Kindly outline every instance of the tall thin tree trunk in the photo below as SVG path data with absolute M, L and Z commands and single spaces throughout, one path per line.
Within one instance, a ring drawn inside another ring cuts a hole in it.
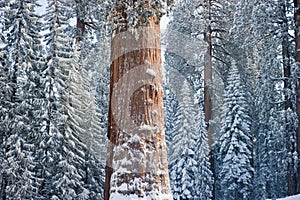
M 168 173 L 168 166 L 166 154 L 166 147 L 164 131 L 164 125 L 162 78 L 160 40 L 160 28 L 159 24 L 155 23 L 156 19 L 152 18 L 148 26 L 133 30 L 123 26 L 122 31 L 116 31 L 112 39 L 111 49 L 111 55 L 112 61 L 110 71 L 110 99 L 108 121 L 108 136 L 109 140 L 107 156 L 105 189 L 104 194 L 104 199 L 107 200 L 113 197 L 117 199 L 129 199 L 133 198 L 137 199 L 145 197 L 153 199 L 172 199 Z
M 210 156 L 211 170 L 214 171 L 214 159 L 212 147 L 213 146 L 212 127 L 211 128 L 212 110 L 212 39 L 211 18 L 211 0 L 204 0 L 206 9 L 206 18 L 207 24 L 205 32 L 204 39 L 207 45 L 207 47 L 204 59 L 204 106 L 205 120 L 207 131 L 207 138 L 208 144 L 210 151 Z M 215 186 L 214 184 L 213 191 L 213 195 L 212 199 L 215 199 Z
M 300 69 L 300 1 L 298 0 L 294 0 L 295 13 L 294 17 L 295 19 L 296 31 L 295 29 L 296 48 L 296 53 L 295 58 L 297 63 L 299 67 L 298 72 L 297 95 L 297 100 L 296 104 L 298 120 L 297 140 L 298 155 L 300 155 L 300 81 L 299 77 L 300 77 L 299 73 Z M 298 167 L 297 180 L 297 186 L 296 193 L 300 193 L 300 162 L 298 162 Z
M 207 125 L 208 137 L 208 143 L 211 150 L 212 148 L 213 141 L 212 134 L 212 130 L 211 126 L 210 121 L 212 118 L 212 40 L 211 35 L 212 33 L 210 21 L 211 21 L 211 0 L 205 0 L 206 2 L 206 7 L 208 26 L 207 24 L 204 40 L 205 40 L 207 44 L 207 48 L 205 56 L 204 77 L 204 103 L 205 121 Z
M 284 78 L 285 100 L 285 107 L 286 113 L 290 112 L 290 110 L 293 110 L 291 98 L 288 91 L 292 91 L 291 80 L 291 62 L 289 48 L 290 46 L 288 29 L 287 8 L 286 1 L 282 1 L 281 3 L 281 7 L 283 15 L 282 17 L 283 19 L 283 31 L 282 46 L 283 66 Z M 296 174 L 294 170 L 294 165 L 293 161 L 288 163 L 288 172 L 287 176 L 288 184 L 288 194 L 291 195 L 295 194 L 297 184 L 296 179 Z M 291 134 L 293 134 L 293 129 L 292 125 L 287 121 L 290 120 L 286 118 L 287 123 L 286 124 L 286 135 L 287 141 L 286 145 L 288 150 L 294 152 L 295 150 L 293 144 L 290 143 L 290 140 L 287 139 L 291 137 L 290 133 Z

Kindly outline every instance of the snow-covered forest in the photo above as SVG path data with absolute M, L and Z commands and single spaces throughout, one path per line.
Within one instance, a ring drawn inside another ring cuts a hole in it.
M 0 0 L 0 200 L 38 199 L 67 200 L 71 199 L 106 200 L 169 200 L 173 199 L 210 200 L 240 200 L 299 199 L 300 189 L 300 119 L 300 0 L 86 0 Z

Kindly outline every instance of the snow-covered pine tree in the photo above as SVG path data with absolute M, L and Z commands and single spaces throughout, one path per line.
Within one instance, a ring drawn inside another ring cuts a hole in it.
M 177 111 L 182 116 L 178 119 L 182 121 L 182 123 L 177 133 L 175 133 L 170 146 L 170 175 L 172 192 L 175 199 L 199 199 L 199 195 L 203 199 L 210 199 L 212 190 L 211 186 L 211 174 L 209 169 L 208 154 L 208 148 L 206 138 L 202 141 L 202 140 L 206 135 L 206 130 L 201 129 L 206 125 L 198 126 L 199 122 L 198 107 L 193 101 L 191 92 L 192 90 L 189 86 L 187 81 L 184 81 L 181 91 L 181 97 L 179 103 L 179 107 Z M 199 174 L 199 169 L 203 172 L 205 174 Z M 204 164 L 200 168 L 199 164 Z M 205 181 L 207 185 L 202 185 Z M 201 178 L 203 178 L 203 182 L 201 182 Z M 205 192 L 201 194 L 197 192 Z M 204 123 L 203 118 L 202 119 L 202 123 Z
M 186 0 L 188 1 L 178 1 L 174 7 L 171 20 L 168 24 L 165 36 L 166 48 L 165 55 L 165 76 L 170 89 L 170 94 L 175 94 L 174 98 L 179 102 L 179 98 L 183 80 L 187 80 L 191 87 L 194 98 L 198 105 L 203 108 L 203 83 L 202 73 L 203 59 L 201 52 L 203 52 L 203 45 L 202 36 L 204 28 L 204 22 L 203 20 L 200 6 L 202 1 Z M 169 169 L 179 155 L 177 155 L 172 152 L 172 148 L 168 148 L 169 162 Z M 178 124 L 175 126 L 181 126 L 181 112 L 176 111 L 177 114 L 173 117 L 176 117 L 175 122 L 171 119 L 171 124 Z M 173 135 L 178 132 L 178 127 L 174 127 L 175 128 Z M 169 113 L 167 109 L 167 118 Z M 173 99 L 165 99 L 168 101 Z M 172 140 L 175 136 L 171 136 Z M 198 124 L 202 123 L 200 120 Z M 173 144 L 170 140 L 169 143 Z
M 179 103 L 179 109 L 176 111 L 182 114 L 182 124 L 177 133 L 175 134 L 170 147 L 172 153 L 170 156 L 171 163 L 169 163 L 170 167 L 170 175 L 172 192 L 175 199 L 193 199 L 197 197 L 197 193 L 196 180 L 198 168 L 198 164 L 196 160 L 196 148 L 197 146 L 196 141 L 197 137 L 196 135 L 197 131 L 195 128 L 197 123 L 195 118 L 196 116 L 195 105 L 192 99 L 190 92 L 191 90 L 186 80 L 182 85 L 181 92 L 182 98 Z M 171 162 L 174 161 L 174 163 Z
M 203 83 L 201 67 L 204 65 L 201 52 L 204 52 L 202 36 L 205 27 L 202 10 L 203 1 L 197 1 L 189 0 L 185 1 L 178 1 L 173 10 L 172 17 L 167 27 L 165 38 L 166 46 L 165 58 L 166 84 L 170 90 L 169 95 L 173 93 L 172 98 L 167 96 L 167 107 L 172 100 L 176 106 L 176 111 L 171 111 L 166 108 L 166 120 L 167 126 L 166 130 L 169 131 L 169 128 L 173 128 L 172 135 L 167 137 L 171 137 L 170 144 L 168 148 L 170 174 L 172 191 L 174 192 L 175 188 L 181 186 L 174 174 L 179 175 L 175 173 L 175 168 L 180 168 L 177 161 L 181 159 L 181 154 L 184 150 L 179 147 L 180 139 L 182 123 L 187 118 L 183 116 L 183 105 L 176 105 L 175 102 L 182 102 L 182 82 L 187 80 L 191 94 L 189 98 L 194 98 L 193 106 L 194 112 L 194 134 L 198 136 L 195 155 L 191 155 L 187 151 L 184 160 L 179 164 L 183 164 L 192 157 L 197 162 L 196 167 L 198 166 L 196 179 L 192 187 L 193 189 L 198 191 L 196 199 L 210 199 L 212 194 L 212 174 L 209 161 L 209 148 L 207 144 L 207 135 L 203 112 Z M 169 119 L 172 125 L 168 125 L 168 115 L 173 113 L 173 117 Z M 178 190 L 176 193 L 177 197 L 184 194 Z
M 79 75 L 88 82 L 85 91 L 88 91 L 88 96 L 83 96 L 82 98 L 87 100 L 89 109 L 86 109 L 86 115 L 82 116 L 83 120 L 86 122 L 88 135 L 92 135 L 92 138 L 87 138 L 91 146 L 87 145 L 88 157 L 85 170 L 87 178 L 85 179 L 89 184 L 90 198 L 99 198 L 99 193 L 102 197 L 103 200 L 103 193 L 105 177 L 105 168 L 107 144 L 107 119 L 109 95 L 109 80 L 110 48 L 109 42 L 106 30 L 102 27 L 94 31 L 95 40 L 91 41 L 88 33 L 82 38 L 82 42 L 80 42 L 80 57 L 79 61 L 82 69 L 79 71 Z M 95 140 L 91 141 L 89 140 L 94 137 Z M 97 14 L 103 13 L 100 10 Z M 79 85 L 81 81 L 77 81 Z
M 167 88 L 167 84 L 165 84 L 164 91 L 164 99 L 165 125 L 165 130 L 168 158 L 169 168 L 171 167 L 170 163 L 174 163 L 175 161 L 176 160 L 171 161 L 172 155 L 176 155 L 171 152 L 172 141 L 174 137 L 178 132 L 180 125 L 181 121 L 181 117 L 182 117 L 178 111 L 179 107 L 178 100 L 177 101 L 176 96 L 174 93 L 171 89 Z M 172 159 L 176 159 L 177 155 L 172 157 L 174 158 Z
M 295 74 L 298 74 L 299 74 L 300 53 L 298 50 L 299 49 L 300 49 L 300 7 L 300 1 L 299 0 L 295 0 L 294 3 L 294 15 L 295 35 L 295 59 L 297 63 L 296 70 L 294 71 L 299 72 Z M 296 88 L 296 109 L 298 121 L 297 136 L 297 149 L 298 157 L 300 154 L 300 108 L 300 86 L 299 81 L 300 83 L 299 76 L 299 75 L 297 76 L 299 77 L 295 80 L 299 83 L 298 84 Z M 300 193 L 300 163 L 298 160 L 297 173 L 297 193 Z
M 269 0 L 255 2 L 252 13 L 253 33 L 254 50 L 253 55 L 254 66 L 257 66 L 258 71 L 258 75 L 256 79 L 255 98 L 255 116 L 257 116 L 254 122 L 256 125 L 254 135 L 254 166 L 255 170 L 254 179 L 254 199 L 277 198 L 287 195 L 288 188 L 287 181 L 287 174 L 289 159 L 287 148 L 287 139 L 285 125 L 285 110 L 283 90 L 284 81 L 282 79 L 283 70 L 281 57 L 282 53 L 280 47 L 282 43 L 282 39 L 276 33 L 281 30 L 277 28 L 278 12 L 278 2 L 274 2 Z
M 252 136 L 250 130 L 251 122 L 249 116 L 249 107 L 247 103 L 245 89 L 241 81 L 238 69 L 233 61 L 229 72 L 225 95 L 224 114 L 225 116 L 222 130 L 220 135 L 218 155 L 217 159 L 219 163 L 218 166 L 218 173 L 217 175 L 222 195 L 218 198 L 227 200 L 232 199 L 250 199 L 252 188 L 253 171 L 252 160 Z
M 242 81 L 246 85 L 247 101 L 249 104 L 251 113 L 250 111 L 249 115 L 251 119 L 255 118 L 254 107 L 254 98 L 255 78 L 258 72 L 257 65 L 254 65 L 254 50 L 253 46 L 255 45 L 253 37 L 256 37 L 251 33 L 252 27 L 252 12 L 255 2 L 247 0 L 240 0 L 236 5 L 236 9 L 234 13 L 233 22 L 231 29 L 229 31 L 228 37 L 226 43 L 226 50 L 231 55 L 227 55 L 228 58 L 233 57 L 239 69 Z M 225 75 L 224 82 L 226 83 L 227 76 L 228 70 L 223 70 L 223 75 Z M 254 125 L 250 128 L 252 129 Z
M 212 126 L 214 135 L 213 136 L 214 141 L 218 140 L 220 131 L 222 127 L 222 114 L 223 100 L 227 76 L 230 66 L 231 58 L 234 57 L 238 65 L 239 66 L 243 66 L 236 57 L 235 53 L 243 58 L 240 48 L 244 41 L 242 40 L 233 39 L 230 34 L 231 30 L 234 26 L 235 18 L 234 20 L 235 12 L 239 12 L 237 11 L 244 12 L 237 5 L 238 2 L 242 4 L 243 0 L 230 0 L 226 1 L 220 0 L 210 0 L 211 4 L 211 10 L 212 20 L 210 21 L 206 19 L 206 24 L 211 26 L 212 59 L 212 65 L 213 69 L 212 74 L 213 78 L 212 87 L 213 92 L 212 95 L 212 117 L 211 126 Z M 240 37 L 246 36 L 249 34 L 244 34 L 243 29 L 239 28 L 236 30 L 241 31 Z M 249 18 L 246 14 L 242 22 L 246 23 Z M 251 6 L 251 2 L 246 2 L 245 5 Z M 235 41 L 239 45 L 235 46 Z M 210 15 L 208 14 L 202 15 L 205 16 Z M 243 76 L 244 71 L 241 75 Z M 202 12 L 206 11 L 204 9 Z
M 228 34 L 232 24 L 232 20 L 236 2 L 235 0 L 230 0 L 226 1 L 220 0 L 202 0 L 197 8 L 198 16 L 199 14 L 204 22 L 203 36 L 203 40 L 205 41 L 204 68 L 204 104 L 205 120 L 207 124 L 209 146 L 212 150 L 213 141 L 220 137 L 215 134 L 220 132 L 221 113 L 220 112 L 223 99 L 222 99 L 224 88 L 223 82 L 226 77 L 226 73 L 228 69 L 228 64 L 230 61 L 228 58 Z
M 46 14 L 45 15 L 45 30 L 49 31 L 46 35 L 45 41 L 49 48 L 47 57 L 46 69 L 44 71 L 45 83 L 47 87 L 45 89 L 48 109 L 46 113 L 45 133 L 43 142 L 41 142 L 40 147 L 43 152 L 41 167 L 41 176 L 44 180 L 42 187 L 42 195 L 47 199 L 73 199 L 77 198 L 88 199 L 88 192 L 84 182 L 85 174 L 84 170 L 85 164 L 85 146 L 82 142 L 78 133 L 82 129 L 76 130 L 79 127 L 78 120 L 77 105 L 69 99 L 71 95 L 74 95 L 74 88 L 69 87 L 73 70 L 77 68 L 78 60 L 72 46 L 72 39 L 68 37 L 65 32 L 68 25 L 69 14 L 72 13 L 69 1 L 55 1 L 49 0 Z M 77 100 L 76 103 L 82 105 L 83 102 Z M 77 115 L 71 115 L 75 112 Z
M 9 57 L 8 58 L 9 52 L 7 48 L 8 46 L 7 40 L 5 40 L 6 37 L 4 29 L 6 22 L 7 13 L 4 13 L 6 9 L 0 10 L 1 20 L 1 26 L 3 30 L 0 35 L 1 39 L 0 38 L 1 43 L 0 52 L 0 78 L 1 89 L 0 96 L 0 102 L 1 106 L 0 113 L 1 116 L 0 121 L 0 161 L 0 199 L 6 198 L 6 191 L 5 191 L 7 183 L 7 177 L 5 171 L 7 168 L 7 162 L 5 158 L 6 147 L 5 147 L 9 133 L 9 125 L 11 116 L 10 113 L 11 111 L 13 114 L 13 105 L 11 101 L 13 94 L 13 85 L 11 81 L 11 75 L 12 71 L 10 70 Z M 2 1 L 0 5 L 2 8 L 7 8 L 7 2 Z
M 79 52 L 75 52 L 75 58 L 73 62 L 73 67 L 70 71 L 68 81 L 68 87 L 69 89 L 67 106 L 68 116 L 66 124 L 66 129 L 70 135 L 76 135 L 79 143 L 82 142 L 82 155 L 84 155 L 84 161 L 79 168 L 84 171 L 84 186 L 87 190 L 80 196 L 86 195 L 85 198 L 92 199 L 99 199 L 103 198 L 103 183 L 104 169 L 103 164 L 100 159 L 102 156 L 104 134 L 101 127 L 98 117 L 96 113 L 100 111 L 96 107 L 95 95 L 91 86 L 91 74 L 80 64 L 79 57 Z
M 4 156 L 5 160 L 2 164 L 6 164 L 2 184 L 1 198 L 8 198 L 17 199 L 38 197 L 39 180 L 36 171 L 36 159 L 35 155 L 36 149 L 36 145 L 39 140 L 39 132 L 41 120 L 38 105 L 41 96 L 38 90 L 40 82 L 40 65 L 38 56 L 40 52 L 40 38 L 39 31 L 41 27 L 39 23 L 39 17 L 35 13 L 35 9 L 38 5 L 37 1 L 33 0 L 31 1 L 14 1 L 6 4 L 4 16 L 5 21 L 3 31 L 6 45 L 3 48 L 6 58 L 3 57 L 6 61 L 4 69 L 9 77 L 9 81 L 3 89 L 11 88 L 3 94 L 10 95 L 4 98 L 6 99 L 3 105 L 7 113 L 3 116 L 7 121 L 3 144 Z
M 4 199 L 6 198 L 6 194 L 7 176 L 5 170 L 9 169 L 8 168 L 8 163 L 6 159 L 6 150 L 7 150 L 6 146 L 10 131 L 9 126 L 13 111 L 13 105 L 15 105 L 11 102 L 12 96 L 13 86 L 10 77 L 11 72 L 7 55 L 8 55 L 7 50 L 6 52 L 5 48 L 0 50 L 0 63 L 1 61 L 0 68 L 0 88 L 1 92 L 0 93 L 0 102 L 1 106 L 0 111 L 1 118 L 0 119 L 0 160 L 0 199 Z
M 181 75 L 184 79 L 188 80 L 193 90 L 195 97 L 199 104 L 203 102 L 203 96 L 201 96 L 203 89 L 203 80 L 201 68 L 203 65 L 203 59 L 202 55 L 203 49 L 202 32 L 204 28 L 204 23 L 201 17 L 202 13 L 198 13 L 197 9 L 199 5 L 199 1 L 193 0 L 184 0 L 176 2 L 172 14 L 165 33 L 164 42 L 166 43 L 165 60 L 164 62 L 166 71 L 165 76 L 169 81 L 170 86 L 169 87 L 176 96 L 180 89 L 181 85 L 177 83 L 173 80 L 180 77 L 177 75 Z
M 288 162 L 288 194 L 291 195 L 297 194 L 297 185 L 299 181 L 297 181 L 297 167 L 298 163 L 297 142 L 295 139 L 297 138 L 297 124 L 298 118 L 296 112 L 296 102 L 297 98 L 296 91 L 297 79 L 296 70 L 297 66 L 295 60 L 295 49 L 294 36 L 292 35 L 290 30 L 294 29 L 294 21 L 293 10 L 295 10 L 293 5 L 294 1 L 288 0 L 284 0 L 279 2 L 278 7 L 278 12 L 281 17 L 282 21 L 280 28 L 281 32 L 280 37 L 282 41 L 282 54 L 284 82 L 284 88 L 285 112 L 286 127 L 285 129 L 287 141 L 287 152 L 289 157 Z M 298 192 L 300 192 L 300 187 Z
M 109 91 L 109 78 L 110 50 L 109 41 L 106 35 L 96 31 L 97 42 L 96 45 L 91 44 L 85 45 L 89 42 L 84 42 L 81 51 L 80 63 L 89 74 L 89 87 L 89 91 L 92 95 L 95 101 L 93 106 L 95 110 L 96 118 L 96 122 L 98 127 L 95 133 L 97 132 L 97 137 L 99 137 L 99 146 L 97 147 L 96 154 L 98 158 L 104 166 L 106 161 L 107 139 L 107 119 L 108 113 Z M 92 51 L 90 50 L 92 47 Z

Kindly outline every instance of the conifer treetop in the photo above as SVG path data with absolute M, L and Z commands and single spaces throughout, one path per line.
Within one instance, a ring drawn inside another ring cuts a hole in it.
M 111 6 L 110 14 L 109 14 L 113 24 L 113 29 L 117 29 L 119 30 L 125 27 L 126 28 L 130 27 L 131 28 L 136 28 L 142 26 L 148 26 L 152 18 L 156 19 L 156 23 L 158 24 L 163 15 L 168 14 L 171 10 L 171 9 L 175 2 L 175 0 L 118 0 L 110 2 Z

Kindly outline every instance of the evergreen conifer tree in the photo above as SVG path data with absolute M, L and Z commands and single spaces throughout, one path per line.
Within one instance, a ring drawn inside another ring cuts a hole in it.
M 76 70 L 78 70 L 78 58 L 72 46 L 72 39 L 66 35 L 66 29 L 68 25 L 69 14 L 73 12 L 68 5 L 70 5 L 70 1 L 55 1 L 49 0 L 47 10 L 45 17 L 46 24 L 45 29 L 50 31 L 46 35 L 45 41 L 49 48 L 46 66 L 44 73 L 46 85 L 45 91 L 47 100 L 46 125 L 46 129 L 43 142 L 39 145 L 43 152 L 42 163 L 42 172 L 41 176 L 44 180 L 42 187 L 42 193 L 45 198 L 60 199 L 72 199 L 77 198 L 88 199 L 89 192 L 84 184 L 85 173 L 84 169 L 86 152 L 84 143 L 81 140 L 79 133 L 83 130 L 78 123 L 78 112 L 80 112 L 79 105 L 81 106 L 84 101 L 74 98 L 74 92 L 73 84 L 75 79 L 81 77 L 74 77 Z M 79 86 L 78 91 L 83 86 Z
M 244 86 L 242 85 L 241 78 L 234 62 L 233 63 L 228 75 L 228 84 L 226 88 L 224 111 L 225 116 L 220 138 L 218 142 L 219 143 L 218 162 L 218 180 L 220 183 L 220 188 L 223 195 L 220 199 L 249 199 L 252 191 L 253 168 L 252 163 L 252 152 L 253 148 L 252 141 L 252 136 L 250 130 L 251 122 L 249 116 L 249 107 L 246 100 L 246 96 Z
M 254 179 L 254 188 L 256 188 L 253 198 L 257 199 L 270 198 L 279 198 L 287 195 L 288 188 L 287 179 L 289 158 L 287 148 L 287 139 L 293 136 L 286 137 L 285 122 L 284 123 L 285 109 L 283 95 L 283 88 L 284 82 L 282 79 L 282 73 L 283 71 L 282 62 L 279 57 L 282 53 L 278 47 L 282 44 L 281 39 L 277 33 L 278 29 L 276 29 L 278 16 L 278 2 L 274 2 L 267 0 L 257 2 L 253 8 L 252 14 L 253 32 L 255 42 L 253 56 L 254 65 L 257 66 L 258 71 L 256 79 L 255 96 L 255 116 L 257 116 L 254 120 L 255 125 L 254 160 L 254 166 L 255 170 Z
M 197 180 L 198 164 L 196 158 L 197 148 L 197 131 L 196 129 L 197 125 L 196 116 L 195 105 L 191 98 L 190 89 L 186 80 L 183 84 L 181 91 L 182 97 L 178 111 L 182 116 L 182 124 L 177 133 L 174 137 L 171 144 L 171 149 L 172 155 L 170 155 L 170 166 L 171 164 L 170 172 L 171 186 L 174 198 L 187 199 L 193 199 L 197 197 Z
M 6 112 L 3 117 L 7 120 L 6 129 L 3 133 L 4 166 L 4 174 L 2 184 L 2 193 L 1 198 L 10 198 L 14 199 L 39 197 L 38 192 L 40 181 L 36 172 L 36 164 L 37 162 L 35 154 L 37 150 L 36 145 L 39 141 L 39 130 L 41 127 L 41 114 L 38 107 L 41 97 L 39 90 L 41 81 L 40 72 L 41 63 L 39 61 L 39 54 L 41 49 L 39 32 L 40 28 L 39 16 L 36 15 L 35 9 L 38 5 L 37 1 L 15 1 L 6 5 L 4 15 L 5 21 L 3 31 L 6 44 L 3 48 L 5 64 L 4 68 L 9 78 L 4 88 L 6 94 L 4 105 Z

